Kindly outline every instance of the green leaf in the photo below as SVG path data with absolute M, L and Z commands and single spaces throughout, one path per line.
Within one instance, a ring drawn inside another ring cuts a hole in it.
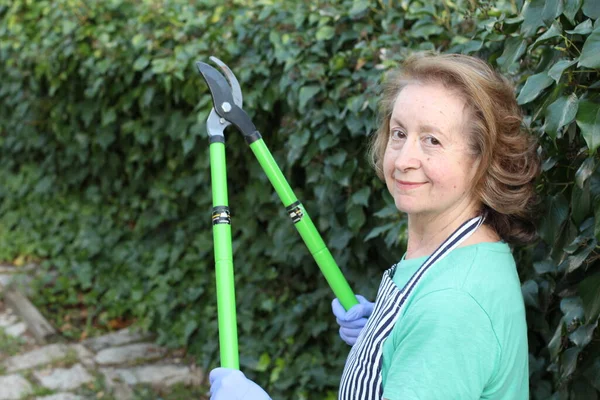
M 542 13 L 542 19 L 546 25 L 553 23 L 556 18 L 562 14 L 563 10 L 563 0 L 546 0 L 544 6 Z
M 106 126 L 116 121 L 116 113 L 114 109 L 115 108 L 109 108 L 107 109 L 103 109 L 102 116 L 102 123 L 101 121 L 102 126 Z
M 103 150 L 105 150 L 114 142 L 116 138 L 114 134 L 110 131 L 106 130 L 102 130 L 101 132 L 97 134 L 94 138 L 96 143 L 97 143 L 101 146 Z
M 587 321 L 595 321 L 600 316 L 600 289 L 600 272 L 585 278 L 578 286 L 578 293 L 582 299 L 584 311 Z
M 148 66 L 150 62 L 149 58 L 143 55 L 141 55 L 141 56 L 137 58 L 133 65 L 133 69 L 137 71 L 138 71 L 142 70 Z
M 584 370 L 583 374 L 589 381 L 593 385 L 595 389 L 600 391 L 600 357 L 596 357 L 592 365 Z
M 522 105 L 532 101 L 536 99 L 540 95 L 543 90 L 552 85 L 553 79 L 549 77 L 546 72 L 543 72 L 530 76 L 527 80 L 524 86 L 521 90 L 517 98 L 518 104 Z
M 581 348 L 587 346 L 591 341 L 595 330 L 598 324 L 598 320 L 596 318 L 595 322 L 578 327 L 576 330 L 569 335 L 569 339 L 577 346 Z
M 561 359 L 561 379 L 565 379 L 573 374 L 576 368 L 579 355 L 581 349 L 577 347 L 573 347 L 568 349 L 562 354 Z
M 369 206 L 368 202 L 371 192 L 371 188 L 367 186 L 366 186 L 353 194 L 351 198 L 353 204 L 360 205 L 367 207 Z
M 140 48 L 141 47 L 145 44 L 146 40 L 145 36 L 143 34 L 139 33 L 133 37 L 131 41 L 132 45 L 136 48 Z
M 564 70 L 578 62 L 579 58 L 572 60 L 561 60 L 557 62 L 548 70 L 548 75 L 558 83 L 564 71 Z
M 560 36 L 562 33 L 562 26 L 559 21 L 554 21 L 549 29 L 534 42 L 534 45 L 542 42 L 552 38 Z
M 300 111 L 304 110 L 305 107 L 309 100 L 311 100 L 321 89 L 321 87 L 316 85 L 310 85 L 308 86 L 304 86 L 300 89 L 299 94 L 299 109 Z
M 385 233 L 393 228 L 398 224 L 394 222 L 393 222 L 383 225 L 384 226 L 379 226 L 371 230 L 367 235 L 364 240 L 367 241 L 372 239 L 381 235 L 381 233 Z
M 546 118 L 544 128 L 545 132 L 554 140 L 557 138 L 559 129 L 571 123 L 575 118 L 578 108 L 578 98 L 574 93 L 569 96 L 562 96 L 559 98 L 548 107 L 546 111 Z
M 583 303 L 581 298 L 576 296 L 564 297 L 560 302 L 560 308 L 563 314 L 563 320 L 566 325 L 570 325 L 577 322 L 582 320 L 584 316 L 584 312 Z
M 581 165 L 578 169 L 575 175 L 575 181 L 577 185 L 580 189 L 583 189 L 585 181 L 591 176 L 595 168 L 595 161 L 593 157 L 588 157 Z
M 75 22 L 68 20 L 64 20 L 62 24 L 62 30 L 64 35 L 68 35 L 74 31 L 77 27 L 77 25 Z
M 574 222 L 578 225 L 582 223 L 591 213 L 591 198 L 589 189 L 587 187 L 581 188 L 577 185 L 574 185 L 572 189 L 571 200 L 571 216 Z
M 434 23 L 423 23 L 423 24 L 416 25 L 410 30 L 407 33 L 410 37 L 427 39 L 433 35 L 438 35 L 445 31 L 441 26 Z
M 592 68 L 600 68 L 600 24 L 587 38 L 584 44 L 581 52 L 580 59 L 578 66 L 582 66 Z
M 345 230 L 338 230 L 332 233 L 332 238 L 329 243 L 330 247 L 334 249 L 341 250 L 345 249 L 350 241 L 354 236 L 352 232 L 348 230 L 344 229 Z
M 564 32 L 571 34 L 586 35 L 592 32 L 593 29 L 591 20 L 589 19 L 588 19 L 583 22 L 579 24 L 572 30 L 567 30 Z
M 369 4 L 368 0 L 354 0 L 351 8 L 349 11 L 349 15 L 353 17 L 367 10 L 369 6 Z
M 597 0 L 583 0 L 583 5 L 582 10 L 584 14 L 585 15 L 590 18 L 595 20 L 599 18 L 600 18 L 600 2 Z
M 600 241 L 600 201 L 596 201 L 594 208 L 594 213 L 595 223 L 594 234 L 597 240 Z
M 571 23 L 575 23 L 575 17 L 581 6 L 582 2 L 582 0 L 565 0 L 564 9 L 563 13 Z
M 562 320 L 557 326 L 552 337 L 547 346 L 550 354 L 551 358 L 554 359 L 559 355 L 562 345 L 562 339 L 563 325 Z
M 183 336 L 184 343 L 187 343 L 188 339 L 192 334 L 198 327 L 198 322 L 191 318 L 189 319 L 188 319 L 185 325 Z
M 521 26 L 521 33 L 526 37 L 532 36 L 536 32 L 539 27 L 544 25 L 543 16 L 546 0 L 531 0 L 526 2 L 523 8 L 522 13 L 524 18 L 523 22 Z
M 554 273 L 557 272 L 558 267 L 557 266 L 552 260 L 547 260 L 543 261 L 535 262 L 533 264 L 534 269 L 538 275 L 541 275 L 550 272 Z
M 333 27 L 329 26 L 321 26 L 317 31 L 315 37 L 318 41 L 322 41 L 332 39 L 335 35 L 335 30 Z
M 190 134 L 192 135 L 187 136 L 182 142 L 184 154 L 185 155 L 189 154 L 190 151 L 194 148 L 196 141 L 196 135 Z
M 500 66 L 503 71 L 508 71 L 521 57 L 525 52 L 527 48 L 527 44 L 525 40 L 519 37 L 512 37 L 507 39 L 505 43 L 503 53 L 497 60 L 498 65 Z
M 596 247 L 597 243 L 595 239 L 589 241 L 588 245 L 575 254 L 568 256 L 562 264 L 561 267 L 565 267 L 560 269 L 564 269 L 566 274 L 570 273 L 574 271 L 580 267 L 594 249 Z
M 600 145 L 600 105 L 596 103 L 587 100 L 579 101 L 579 107 L 576 118 L 577 124 L 579 127 L 588 147 L 590 156 L 594 154 Z
M 552 245 L 557 240 L 563 224 L 566 220 L 568 216 L 569 205 L 563 194 L 560 193 L 546 198 L 546 210 L 547 208 L 546 216 L 540 222 L 539 232 L 540 236 L 547 244 Z
M 532 280 L 528 280 L 522 285 L 521 289 L 525 305 L 533 307 L 539 310 L 539 301 L 538 299 L 539 287 L 536 281 Z

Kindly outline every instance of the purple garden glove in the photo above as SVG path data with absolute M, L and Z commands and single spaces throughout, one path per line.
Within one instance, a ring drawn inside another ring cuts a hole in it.
M 339 334 L 343 341 L 352 346 L 354 345 L 361 331 L 364 327 L 373 310 L 374 303 L 370 302 L 360 295 L 356 295 L 359 304 L 353 306 L 350 310 L 346 311 L 337 298 L 334 299 L 332 303 L 332 309 L 337 322 L 340 326 Z
M 211 371 L 209 376 L 211 400 L 272 400 L 262 388 L 252 381 L 247 378 L 241 371 L 227 368 L 216 368 Z

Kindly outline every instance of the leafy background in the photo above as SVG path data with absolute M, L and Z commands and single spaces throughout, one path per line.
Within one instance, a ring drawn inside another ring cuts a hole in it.
M 0 0 L 0 258 L 19 265 L 30 260 L 41 262 L 42 272 L 36 281 L 35 302 L 57 322 L 65 335 L 80 337 L 133 323 L 157 333 L 161 344 L 186 347 L 206 369 L 218 363 L 216 315 L 210 212 L 211 207 L 208 147 L 204 122 L 212 104 L 206 87 L 193 64 L 215 54 L 232 68 L 243 86 L 245 106 L 355 291 L 373 298 L 382 271 L 403 255 L 406 226 L 364 157 L 368 134 L 375 128 L 376 99 L 383 75 L 416 49 L 456 52 L 481 56 L 514 81 L 527 128 L 539 138 L 544 171 L 536 186 L 543 200 L 539 223 L 540 240 L 534 245 L 515 249 L 528 316 L 532 399 L 598 399 L 600 388 L 600 337 L 597 328 L 600 311 L 600 164 L 597 150 L 600 145 L 600 2 L 594 0 L 470 1 L 318 1 L 310 2 L 256 1 L 166 1 Z M 329 306 L 332 295 L 254 158 L 237 131 L 227 132 L 229 190 L 232 212 L 240 345 L 242 369 L 277 398 L 334 398 L 347 347 L 339 340 Z

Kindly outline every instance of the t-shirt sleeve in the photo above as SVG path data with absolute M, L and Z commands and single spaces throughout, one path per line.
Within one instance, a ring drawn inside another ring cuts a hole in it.
M 414 302 L 395 326 L 387 340 L 394 340 L 394 350 L 384 389 L 383 399 L 394 400 L 417 399 L 421 400 L 436 399 L 479 399 L 485 385 L 493 374 L 501 352 L 500 346 L 487 313 L 480 306 L 475 299 L 465 292 L 453 289 L 432 292 Z

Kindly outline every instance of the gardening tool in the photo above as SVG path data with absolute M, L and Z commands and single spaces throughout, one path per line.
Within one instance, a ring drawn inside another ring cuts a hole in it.
M 294 224 L 334 293 L 346 310 L 359 303 L 354 294 L 303 206 L 298 200 L 252 121 L 242 108 L 242 96 L 238 81 L 228 67 L 215 57 L 210 57 L 224 72 L 231 85 L 227 81 L 215 68 L 205 62 L 197 62 L 196 66 L 209 87 L 213 102 L 213 107 L 207 123 L 211 140 L 211 173 L 213 181 L 213 208 L 218 210 L 213 212 L 213 230 L 223 224 L 228 233 L 218 237 L 215 232 L 215 245 L 221 247 L 217 240 L 227 241 L 227 268 L 232 270 L 220 276 L 217 270 L 217 288 L 221 352 L 223 350 L 222 329 L 233 329 L 232 332 L 237 332 L 235 326 L 221 325 L 221 312 L 234 313 L 233 318 L 228 316 L 226 320 L 235 322 L 235 310 L 234 293 L 230 293 L 226 301 L 219 298 L 226 290 L 233 290 L 233 269 L 231 259 L 231 240 L 229 210 L 227 206 L 226 191 L 226 180 L 224 170 L 224 144 L 218 141 L 224 140 L 223 129 L 230 124 L 236 126 L 246 140 L 286 209 Z M 223 188 L 214 186 L 215 176 L 213 172 L 216 166 L 213 162 L 213 146 L 219 142 L 219 155 L 215 149 L 215 159 L 222 160 L 223 164 L 217 167 L 223 171 L 218 178 Z M 218 202 L 215 202 L 215 188 L 226 196 L 217 198 Z M 215 224 L 215 212 L 217 212 L 217 220 L 222 217 L 226 222 Z M 221 133 L 211 135 L 211 124 L 215 126 L 214 130 Z M 226 280 L 231 279 L 231 282 L 220 282 L 221 279 Z M 237 352 L 237 339 L 234 347 Z M 215 251 L 216 261 L 218 256 Z M 232 344 L 232 339 L 227 345 Z
M 213 108 L 210 112 L 207 122 L 207 131 L 209 136 L 212 192 L 213 207 L 212 216 L 217 291 L 218 320 L 221 366 L 228 368 L 239 369 L 239 362 L 233 263 L 232 254 L 231 221 L 228 201 L 224 130 L 231 124 L 218 115 Z M 230 101 L 238 107 L 242 107 L 243 99 L 240 86 L 235 76 L 227 66 L 215 57 L 210 59 L 217 64 L 225 74 L 229 80 L 231 88 L 224 82 L 230 94 Z

